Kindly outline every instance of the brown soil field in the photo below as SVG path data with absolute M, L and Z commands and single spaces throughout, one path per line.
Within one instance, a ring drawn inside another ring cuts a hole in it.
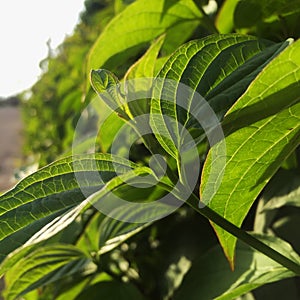
M 21 117 L 20 108 L 16 106 L 4 106 L 0 108 L 0 192 L 3 192 L 12 187 L 15 183 L 13 177 L 16 168 L 20 165 L 22 154 L 22 124 Z

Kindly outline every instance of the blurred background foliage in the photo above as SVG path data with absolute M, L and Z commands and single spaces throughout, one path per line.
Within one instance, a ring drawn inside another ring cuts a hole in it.
M 89 0 L 85 2 L 86 10 L 81 14 L 79 23 L 76 27 L 73 34 L 67 37 L 61 45 L 56 49 L 49 48 L 49 54 L 47 58 L 40 63 L 42 74 L 37 82 L 29 91 L 24 94 L 22 104 L 25 129 L 25 142 L 24 151 L 27 156 L 33 156 L 35 161 L 38 160 L 41 167 L 51 162 L 67 150 L 69 150 L 73 139 L 74 128 L 84 105 L 83 100 L 85 77 L 85 63 L 87 54 L 90 48 L 100 33 L 115 13 L 114 1 L 103 1 Z

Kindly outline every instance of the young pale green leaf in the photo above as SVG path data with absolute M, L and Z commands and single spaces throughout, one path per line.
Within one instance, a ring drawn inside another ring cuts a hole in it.
M 201 121 L 205 122 L 207 115 L 203 113 L 205 106 L 199 107 L 202 102 L 206 100 L 213 110 L 213 114 L 217 117 L 216 122 L 221 118 L 234 102 L 244 91 L 266 62 L 272 58 L 280 48 L 284 48 L 287 44 L 274 44 L 263 40 L 259 40 L 254 37 L 231 34 L 226 35 L 213 35 L 200 40 L 189 42 L 177 50 L 168 60 L 158 75 L 158 81 L 155 87 L 151 107 L 151 126 L 157 134 L 157 138 L 165 150 L 174 158 L 178 158 L 178 149 L 182 144 L 186 144 L 182 132 L 178 129 L 178 124 L 184 125 L 187 130 L 198 130 L 196 139 L 202 137 L 203 131 Z M 166 123 L 166 116 L 174 119 L 177 125 L 171 126 Z
M 120 83 L 112 72 L 104 69 L 99 69 L 97 70 L 92 70 L 91 75 L 91 82 L 93 87 L 103 101 L 115 112 L 120 116 L 131 123 L 127 123 L 118 133 L 123 132 L 124 135 L 124 129 L 128 131 L 125 138 L 130 138 L 133 134 L 137 139 L 142 137 L 146 146 L 153 153 L 161 153 L 161 148 L 153 136 L 148 134 L 152 132 L 149 123 L 149 107 L 148 100 L 151 96 L 153 82 L 153 78 L 138 78 Z M 134 126 L 135 131 L 131 130 Z M 136 135 L 138 131 L 139 136 Z M 136 116 L 141 118 L 135 118 Z M 130 131 L 127 130 L 130 127 Z
M 123 0 L 115 0 L 114 3 L 114 8 L 115 14 L 118 14 L 134 1 L 130 0 L 129 1 Z
M 113 71 L 126 60 L 137 54 L 141 50 L 150 42 L 161 35 L 168 32 L 175 24 L 180 32 L 181 24 L 185 29 L 184 34 L 179 37 L 173 45 L 173 50 L 186 40 L 193 32 L 199 24 L 202 16 L 197 7 L 192 0 L 138 0 L 126 8 L 110 22 L 95 43 L 89 55 L 87 67 L 87 74 L 92 69 L 105 68 Z M 187 29 L 186 24 L 190 24 Z
M 189 295 L 189 300 L 204 299 L 232 300 L 256 288 L 265 284 L 277 281 L 294 276 L 293 272 L 289 271 L 266 256 L 261 253 L 254 250 L 247 245 L 238 243 L 237 247 L 236 258 L 237 263 L 235 271 L 231 271 L 220 247 L 213 248 L 205 254 L 197 259 L 184 279 L 182 284 L 175 295 L 174 300 L 184 299 L 185 295 Z M 300 258 L 294 251 L 289 244 L 284 241 L 274 237 L 268 236 L 262 236 L 256 235 L 257 238 L 293 260 L 300 262 Z
M 9 300 L 13 300 L 21 295 L 41 286 L 51 283 L 78 272 L 82 271 L 91 261 L 87 256 L 77 248 L 71 245 L 55 244 L 44 247 L 42 247 L 24 256 L 13 265 L 6 274 L 5 279 L 6 287 L 4 293 L 5 299 Z
M 124 82 L 128 96 L 133 99 L 138 98 L 136 101 L 131 101 L 127 102 L 128 107 L 133 117 L 148 114 L 150 113 L 149 97 L 146 96 L 152 88 L 153 78 L 157 75 L 154 74 L 155 70 L 156 61 L 162 46 L 165 40 L 165 35 L 162 35 L 152 44 L 144 55 L 129 69 L 124 78 Z M 144 91 L 146 97 L 137 97 L 135 96 Z M 167 59 L 165 56 L 165 60 Z M 147 123 L 150 121 L 146 121 Z
M 111 109 L 117 113 L 126 120 L 130 119 L 130 114 L 126 111 L 127 107 L 125 103 L 124 97 L 121 91 L 120 83 L 117 77 L 111 72 L 107 70 L 103 69 L 96 70 L 91 70 L 91 83 L 93 88 L 99 96 Z
M 145 54 L 135 63 L 131 66 L 125 75 L 124 78 L 125 82 L 127 80 L 138 78 L 151 78 L 156 76 L 156 74 L 154 74 L 155 68 L 155 64 L 165 39 L 165 35 L 162 35 L 157 39 L 153 42 Z
M 269 63 L 252 83 L 247 90 L 226 115 L 223 124 L 227 153 L 225 170 L 215 169 L 210 167 L 211 158 L 209 154 L 202 173 L 201 192 L 201 200 L 212 209 L 237 226 L 241 225 L 257 196 L 282 163 L 299 144 L 300 140 L 300 104 L 299 99 L 300 87 L 299 83 L 300 73 L 300 58 L 298 54 L 300 50 L 300 42 L 298 41 L 287 48 Z M 232 265 L 234 264 L 234 254 L 236 238 L 231 235 L 218 226 L 214 225 L 220 241 L 226 255 Z M 223 178 L 219 179 L 219 173 L 225 171 Z M 215 145 L 215 151 L 218 151 L 219 145 Z
M 223 34 L 228 33 L 232 32 L 232 31 L 234 27 L 234 13 L 237 3 L 241 0 L 225 0 L 222 5 L 221 9 L 220 9 L 216 18 L 216 27 L 222 35 Z
M 118 174 L 124 174 L 138 166 L 133 163 L 121 158 L 106 154 L 93 154 L 91 155 L 83 155 L 60 160 L 40 170 L 24 179 L 11 190 L 0 197 L 0 256 L 1 260 L 8 254 L 28 241 L 35 233 L 50 230 L 56 227 L 56 230 L 60 230 L 78 215 L 82 208 L 81 206 L 87 195 L 99 190 Z M 83 195 L 82 190 L 83 188 L 86 195 Z M 77 176 L 80 176 L 80 184 Z

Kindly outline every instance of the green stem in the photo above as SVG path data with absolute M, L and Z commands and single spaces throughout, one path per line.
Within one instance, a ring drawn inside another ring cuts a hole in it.
M 244 242 L 253 248 L 264 254 L 275 261 L 293 272 L 299 276 L 300 276 L 300 265 L 286 257 L 259 240 L 249 234 L 233 224 L 215 212 L 207 206 L 200 208 L 199 206 L 200 200 L 194 194 L 186 201 L 190 206 L 201 214 L 208 219 L 225 230 Z

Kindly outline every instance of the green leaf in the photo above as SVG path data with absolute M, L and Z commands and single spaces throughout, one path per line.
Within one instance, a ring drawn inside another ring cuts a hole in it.
M 152 78 L 137 78 L 132 81 L 127 81 L 120 83 L 114 74 L 107 70 L 100 69 L 98 70 L 92 70 L 91 75 L 91 83 L 98 95 L 109 107 L 121 117 L 130 122 L 126 124 L 118 133 L 122 132 L 124 135 L 124 127 L 127 132 L 125 138 L 132 140 L 133 142 L 142 137 L 146 146 L 154 154 L 159 153 L 163 149 L 159 149 L 159 145 L 151 134 L 152 132 L 149 123 L 149 107 L 148 100 L 151 96 L 152 85 L 153 81 Z M 142 90 L 135 91 L 136 88 L 142 88 Z M 135 99 L 139 100 L 137 104 L 135 103 Z M 141 118 L 134 118 L 137 116 Z
M 115 281 L 108 282 L 100 282 L 87 288 L 79 295 L 74 300 L 87 300 L 85 299 L 94 300 L 102 299 L 117 300 L 126 300 L 130 299 L 139 300 L 143 300 L 145 299 L 138 289 L 130 283 L 126 283 Z
M 185 256 L 181 256 L 177 261 L 169 265 L 165 275 L 166 279 L 166 289 L 167 291 L 164 296 L 163 299 L 167 300 L 168 299 L 172 299 L 174 298 L 174 294 L 176 291 L 181 285 L 184 277 L 190 268 L 191 266 L 191 261 L 187 258 Z
M 105 202 L 105 195 L 109 194 L 108 202 L 110 211 L 109 214 L 113 218 L 99 216 L 100 223 L 101 225 L 90 235 L 90 227 L 86 228 L 91 239 L 97 239 L 98 233 L 99 231 L 101 237 L 99 247 L 97 246 L 93 249 L 92 244 L 87 247 L 83 246 L 82 248 L 91 252 L 95 253 L 95 258 L 102 254 L 112 250 L 129 238 L 136 234 L 151 224 L 148 220 L 145 221 L 146 217 L 151 222 L 157 218 L 161 218 L 163 213 L 168 214 L 170 213 L 170 206 L 156 203 L 152 207 L 140 205 L 142 206 L 137 205 L 137 209 L 130 206 L 119 207 L 114 210 L 112 200 L 114 200 L 111 193 L 114 189 L 114 185 L 117 189 L 120 185 L 120 182 L 124 182 L 133 179 L 133 183 L 138 184 L 136 183 L 146 182 L 138 179 L 138 175 L 145 175 L 149 173 L 147 168 L 137 168 L 132 173 L 130 178 L 130 172 L 114 178 L 108 182 L 104 188 L 90 196 L 87 200 L 83 201 L 78 207 L 82 206 L 80 210 L 76 207 L 73 211 L 81 211 L 83 207 L 93 202 L 97 208 L 97 201 Z M 22 249 L 6 259 L 4 264 L 0 268 L 2 273 L 6 272 L 14 263 L 32 250 L 35 245 L 33 246 Z M 49 235 L 47 230 L 52 232 L 56 230 L 50 227 L 45 231 L 40 232 L 31 238 L 31 243 L 38 243 L 42 239 Z M 130 218 L 141 224 L 129 223 L 125 223 Z M 61 220 L 57 223 L 62 223 L 57 226 L 61 228 L 64 224 L 64 220 Z M 84 272 L 88 272 L 92 271 L 90 267 Z M 126 194 L 124 194 L 124 199 L 129 200 Z M 125 220 L 125 222 L 116 221 L 116 219 Z M 147 182 L 150 182 L 149 178 L 147 178 Z M 146 173 L 142 170 L 146 169 Z M 145 224 L 141 222 L 149 222 Z M 80 243 L 78 245 L 80 248 Z
M 205 254 L 197 259 L 193 264 L 190 270 L 185 277 L 182 284 L 174 298 L 176 300 L 182 299 L 188 294 L 188 300 L 205 299 L 231 300 L 248 292 L 260 286 L 294 276 L 293 272 L 289 271 L 266 256 L 259 252 L 257 252 L 245 244 L 238 243 L 236 254 L 236 267 L 234 271 L 230 270 L 227 262 L 219 247 L 214 247 Z M 277 238 L 268 236 L 262 236 L 256 235 L 256 237 L 293 260 L 300 262 L 300 258 L 293 250 L 289 244 Z
M 84 277 L 74 281 L 68 282 L 67 283 L 63 282 L 61 286 L 59 286 L 59 289 L 55 288 L 56 295 L 55 299 L 57 300 L 74 299 L 86 288 L 99 282 L 105 281 L 109 281 L 112 279 L 111 278 L 108 274 L 104 273 L 98 273 L 97 275 L 93 276 L 92 280 L 90 276 L 84 276 Z
M 99 138 L 101 145 L 101 151 L 105 153 L 108 152 L 116 136 L 120 129 L 124 126 L 125 123 L 124 119 L 120 118 L 117 114 L 113 113 L 111 113 L 104 121 L 101 125 L 99 131 Z
M 138 0 L 126 8 L 110 22 L 95 43 L 89 55 L 87 67 L 88 74 L 91 69 L 105 68 L 113 71 L 125 61 L 134 56 L 150 42 L 161 35 L 168 32 L 173 26 L 178 25 L 180 30 L 180 25 L 184 25 L 189 24 L 189 29 L 184 32 L 186 33 L 179 38 L 173 46 L 177 47 L 189 37 L 199 24 L 201 18 L 201 14 L 192 0 Z
M 255 26 L 262 22 L 271 22 L 279 18 L 279 16 L 283 17 L 287 15 L 296 13 L 300 11 L 299 4 L 299 0 L 271 0 L 267 1 L 251 0 L 240 0 L 236 8 L 235 15 L 235 23 L 238 28 L 245 28 Z
M 117 217 L 114 213 L 114 209 L 123 205 L 128 207 L 131 209 L 137 209 L 141 205 L 138 203 L 130 203 L 131 197 L 129 193 L 122 193 L 121 198 L 117 195 L 113 194 L 121 187 L 132 184 L 128 190 L 130 190 L 132 194 L 135 194 L 137 189 L 137 185 L 143 185 L 152 183 L 154 187 L 158 182 L 150 169 L 146 167 L 138 167 L 123 174 L 119 174 L 110 180 L 98 191 L 92 194 L 74 208 L 69 210 L 68 212 L 57 218 L 45 226 L 31 237 L 25 244 L 36 244 L 52 236 L 60 231 L 72 222 L 78 215 L 86 210 L 92 205 L 101 212 L 109 216 Z M 160 216 L 164 215 L 165 210 L 173 212 L 172 207 L 159 203 L 152 203 L 143 209 L 151 211 L 154 207 Z M 122 221 L 131 221 L 131 215 L 124 215 Z M 149 222 L 143 218 L 136 218 L 135 221 L 141 223 Z M 83 178 L 76 178 L 81 182 Z
M 127 80 L 138 78 L 151 78 L 155 76 L 154 72 L 155 68 L 155 64 L 160 51 L 165 39 L 165 35 L 161 35 L 158 39 L 154 41 L 147 51 L 137 62 L 132 65 L 125 75 L 124 78 L 125 82 Z
M 124 96 L 121 91 L 121 86 L 118 78 L 111 72 L 107 70 L 103 69 L 96 70 L 91 70 L 91 83 L 93 88 L 101 99 L 103 101 L 114 111 L 120 115 L 120 116 L 126 120 L 130 119 L 130 113 L 125 102 Z M 97 107 L 97 101 L 95 105 Z
M 178 159 L 178 150 L 183 145 L 188 144 L 178 127 L 178 123 L 184 125 L 187 130 L 198 130 L 193 136 L 197 142 L 202 137 L 205 118 L 210 111 L 215 121 L 214 127 L 229 108 L 247 87 L 262 67 L 276 52 L 283 44 L 273 45 L 268 41 L 258 40 L 254 37 L 231 34 L 226 35 L 213 35 L 200 40 L 192 41 L 179 48 L 168 60 L 158 75 L 157 83 L 154 87 L 153 98 L 151 104 L 151 126 L 156 134 L 157 139 L 165 150 L 176 159 Z M 166 116 L 174 119 L 175 125 L 166 123 Z M 213 111 L 208 108 L 205 101 L 206 99 Z M 272 46 L 265 52 L 261 52 L 269 46 Z
M 145 135 L 145 132 L 151 132 L 151 128 L 149 126 L 150 100 L 150 94 L 153 83 L 153 78 L 157 73 L 157 66 L 166 61 L 167 57 L 161 57 L 159 63 L 156 65 L 157 58 L 160 52 L 166 36 L 164 34 L 155 41 L 152 44 L 145 54 L 126 72 L 124 79 L 124 90 L 126 90 L 125 101 L 126 102 L 125 106 L 130 113 L 128 113 L 129 117 L 135 122 L 139 120 L 135 125 L 136 130 L 140 132 L 140 136 Z M 154 145 L 153 140 L 149 137 L 144 137 L 145 144 L 150 149 L 152 149 Z M 130 136 L 130 132 L 128 132 L 128 136 Z M 140 119 L 135 119 L 136 116 Z M 130 131 L 132 131 L 131 127 Z
M 6 258 L 0 268 L 0 276 L 6 272 L 20 259 L 33 251 L 37 246 L 36 244 L 52 236 L 67 226 L 83 211 L 92 204 L 102 212 L 106 212 L 111 218 L 103 216 L 96 216 L 96 226 L 98 227 L 94 233 L 93 239 L 97 238 L 99 231 L 101 237 L 99 246 L 89 248 L 90 251 L 96 251 L 100 254 L 110 251 L 127 239 L 151 224 L 149 222 L 161 217 L 164 214 L 170 213 L 170 206 L 160 203 L 155 203 L 148 205 L 134 205 L 127 204 L 131 197 L 126 192 L 121 194 L 126 200 L 120 202 L 118 197 L 114 198 L 112 193 L 119 189 L 122 185 L 126 185 L 126 183 L 135 184 L 147 183 L 151 182 L 151 178 L 144 176 L 151 174 L 151 170 L 145 167 L 140 167 L 126 173 L 113 178 L 101 189 L 93 194 L 74 208 L 69 210 L 69 212 L 55 219 L 30 238 L 23 247 L 18 249 Z M 136 194 L 137 187 L 131 186 L 129 190 Z M 155 177 L 152 178 L 154 184 L 157 183 Z M 140 193 L 142 200 L 145 193 Z M 125 223 L 130 219 L 132 223 Z M 101 224 L 99 228 L 97 222 Z M 174 210 L 171 206 L 171 212 Z
M 262 208 L 263 211 L 277 209 L 284 206 L 291 206 L 300 207 L 300 177 L 298 172 L 292 171 L 281 171 L 276 178 L 270 182 L 269 188 L 265 191 L 263 195 L 265 204 Z
M 279 40 L 290 37 L 299 38 L 298 27 L 300 12 L 299 0 L 272 0 L 268 1 L 250 0 L 240 0 L 237 5 L 234 14 L 234 23 L 237 31 L 245 33 L 249 33 L 268 38 Z
M 123 10 L 129 5 L 136 0 L 115 0 L 114 2 L 114 6 L 115 14 L 118 14 Z
M 225 0 L 222 5 L 221 9 L 220 9 L 216 18 L 216 26 L 219 31 L 221 34 L 228 33 L 232 32 L 232 31 L 234 27 L 234 13 L 236 6 L 240 0 Z
M 28 292 L 36 288 L 56 281 L 83 270 L 91 261 L 87 256 L 77 248 L 71 245 L 56 244 L 40 248 L 24 256 L 13 265 L 6 274 L 5 279 L 6 287 L 4 293 L 5 299 L 10 300 L 14 300 L 19 296 Z
M 88 196 L 99 190 L 113 178 L 118 174 L 124 174 L 138 166 L 133 163 L 121 158 L 106 154 L 93 154 L 66 158 L 58 161 L 40 170 L 21 181 L 16 187 L 0 197 L 0 256 L 1 260 L 8 254 L 17 248 L 25 244 L 35 234 L 49 231 L 53 233 L 64 228 L 78 215 L 86 204 L 84 201 Z M 84 191 L 85 195 L 81 192 Z
M 283 162 L 297 146 L 300 141 L 300 105 L 299 100 L 300 86 L 298 81 L 300 77 L 300 58 L 298 54 L 300 49 L 300 42 L 298 41 L 287 48 L 271 61 L 251 84 L 248 89 L 227 114 L 223 122 L 223 127 L 226 137 L 226 169 L 210 168 L 210 153 L 203 169 L 201 187 L 201 198 L 204 203 L 223 217 L 237 226 L 241 225 L 253 203 L 263 188 Z M 233 265 L 236 238 L 219 227 L 214 225 L 224 251 L 231 264 Z M 225 171 L 223 178 L 221 180 L 219 173 Z M 218 153 L 219 144 L 213 147 Z
M 169 207 L 167 206 L 158 205 L 152 209 L 141 205 L 136 209 L 133 210 L 132 207 L 120 207 L 115 209 L 112 213 L 113 218 L 106 217 L 101 224 L 99 228 L 100 237 L 99 241 L 99 245 L 100 253 L 102 254 L 110 251 L 122 243 L 126 240 L 139 232 L 152 224 L 152 222 L 143 223 L 142 221 L 145 219 L 150 219 L 154 220 L 163 213 L 162 209 L 165 209 L 165 213 L 169 213 Z M 117 221 L 124 219 L 126 215 L 127 220 L 130 216 L 131 219 L 136 221 L 136 223 L 132 223 Z
M 93 202 L 95 207 L 105 212 L 105 200 L 109 208 L 108 216 L 102 216 L 101 221 L 94 232 L 93 239 L 99 239 L 99 242 L 94 249 L 99 254 L 103 254 L 110 251 L 118 246 L 126 240 L 152 224 L 156 220 L 175 211 L 175 207 L 154 201 L 161 198 L 167 193 L 158 185 L 149 189 L 150 193 L 144 188 L 138 189 L 128 185 L 121 185 L 118 183 L 119 179 L 129 182 L 129 172 L 125 174 L 113 179 L 107 184 L 107 188 L 95 193 L 90 197 L 89 202 Z M 135 169 L 133 175 L 131 183 L 143 183 L 143 177 L 137 177 L 139 169 Z M 107 191 L 114 191 L 115 195 L 122 197 L 125 201 L 116 201 L 110 193 L 106 196 Z M 152 181 L 148 176 L 145 180 L 148 184 Z M 110 186 L 115 182 L 116 190 Z M 101 199 L 101 204 L 97 204 L 98 199 Z M 146 175 L 145 171 L 139 174 Z M 89 235 L 91 229 L 88 229 L 89 233 L 86 233 Z M 95 240 L 90 242 L 94 244 Z M 152 182 L 157 183 L 156 180 Z
M 134 101 L 127 101 L 130 112 L 133 117 L 140 116 L 145 114 L 149 114 L 150 110 L 149 97 L 149 92 L 151 90 L 153 83 L 153 78 L 156 76 L 155 71 L 156 61 L 162 46 L 165 40 L 165 35 L 163 35 L 154 41 L 147 51 L 127 72 L 124 77 L 124 83 L 126 88 L 128 100 L 139 98 Z M 136 97 L 137 94 L 145 93 L 145 97 L 141 96 Z M 150 123 L 147 119 L 146 123 Z M 165 56 L 165 60 L 167 59 Z
M 99 101 L 98 97 L 92 99 L 88 106 L 85 108 L 85 112 L 81 114 L 80 118 L 76 126 L 75 135 L 73 132 L 73 138 L 72 149 L 70 149 L 68 153 L 63 156 L 95 152 L 100 152 L 107 153 L 109 150 L 118 132 L 123 126 L 125 121 L 116 112 L 111 109 L 105 101 Z M 107 97 L 100 100 L 108 100 L 108 93 L 106 93 Z M 98 84 L 104 84 L 103 80 Z

